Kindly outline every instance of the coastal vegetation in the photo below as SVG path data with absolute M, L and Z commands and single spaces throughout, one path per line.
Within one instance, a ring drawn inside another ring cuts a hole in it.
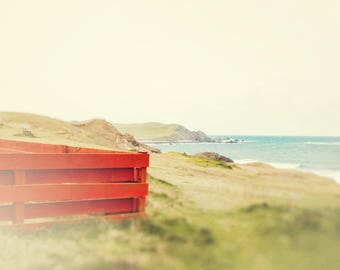
M 270 270 L 275 269 L 288 270 L 338 270 L 340 265 L 340 187 L 333 180 L 307 173 L 291 170 L 280 170 L 263 163 L 241 164 L 228 163 L 203 156 L 191 156 L 184 153 L 168 153 L 164 154 L 151 154 L 150 166 L 148 172 L 149 193 L 146 206 L 147 218 L 127 220 L 121 222 L 105 221 L 101 219 L 90 220 L 79 223 L 66 223 L 35 230 L 22 230 L 0 227 L 0 269 L 51 269 L 142 269 L 195 269 Z M 32 115 L 27 116 L 27 122 L 21 115 L 1 114 L 1 136 L 10 139 L 19 139 L 14 135 L 20 132 L 21 124 L 29 124 L 35 137 L 20 138 L 27 140 L 69 144 L 93 147 L 105 147 L 95 142 L 104 142 L 117 132 L 104 121 L 96 121 L 88 126 L 88 123 L 71 124 Z M 106 134 L 103 141 L 96 137 L 101 133 Z M 136 151 L 137 147 L 131 143 L 129 150 Z
M 333 181 L 309 174 L 286 170 L 279 170 L 266 165 L 258 164 L 233 166 L 232 170 L 212 161 L 207 163 L 200 158 L 176 153 L 152 155 L 148 178 L 150 186 L 147 208 L 148 218 L 139 220 L 126 220 L 122 222 L 95 220 L 74 224 L 68 223 L 34 231 L 4 229 L 0 229 L 0 269 L 203 269 L 258 269 L 262 270 L 281 269 L 324 269 L 337 270 L 339 266 L 340 218 L 340 188 Z
M 219 167 L 231 169 L 237 165 L 229 163 L 228 163 L 224 161 L 216 159 L 217 158 L 209 158 L 204 156 L 196 155 L 194 156 L 188 155 L 185 153 L 182 154 L 189 159 L 192 162 L 197 165 L 204 167 Z M 176 154 L 175 152 L 174 154 Z

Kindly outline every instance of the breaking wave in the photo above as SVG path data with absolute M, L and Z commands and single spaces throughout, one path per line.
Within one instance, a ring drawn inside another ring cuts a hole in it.
M 304 144 L 315 145 L 330 145 L 335 146 L 333 145 L 340 146 L 340 142 L 304 142 Z

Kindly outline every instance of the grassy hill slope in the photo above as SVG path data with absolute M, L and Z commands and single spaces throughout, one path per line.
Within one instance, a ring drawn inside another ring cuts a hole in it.
M 189 269 L 278 270 L 338 270 L 340 263 L 340 187 L 333 181 L 307 173 L 303 173 L 292 170 L 279 170 L 267 165 L 258 163 L 247 165 L 229 165 L 209 159 L 188 156 L 181 154 L 171 153 L 151 156 L 148 180 L 150 187 L 147 206 L 148 218 L 144 220 L 133 220 L 120 223 L 99 221 L 91 221 L 80 224 L 65 224 L 34 232 L 19 232 L 0 229 L 0 269 L 7 269 L 155 269 L 184 270 Z
M 72 123 L 44 116 L 26 113 L 6 112 L 0 112 L 0 138 L 9 139 L 35 141 L 48 143 L 65 144 L 92 147 L 111 148 L 119 150 L 128 150 L 157 151 L 136 141 L 131 135 L 119 133 L 117 129 L 108 122 L 101 119 L 96 119 L 83 122 Z
M 152 154 L 148 172 L 149 194 L 147 202 L 147 210 L 148 218 L 144 220 L 128 220 L 121 223 L 94 220 L 76 224 L 61 224 L 48 228 L 32 231 L 21 231 L 0 227 L 0 269 L 13 269 L 17 270 L 36 269 L 64 270 L 71 269 L 135 269 L 169 269 L 184 270 L 189 269 L 278 270 L 338 270 L 340 265 L 340 187 L 332 180 L 314 175 L 293 170 L 281 170 L 259 163 L 245 165 L 229 164 L 201 157 L 194 157 L 176 153 Z M 103 119 L 80 123 L 67 123 L 55 119 L 28 114 L 0 113 L 0 137 L 67 144 L 109 148 L 108 142 L 125 147 L 118 139 L 114 140 L 115 129 Z M 32 137 L 23 134 L 23 126 L 32 132 Z

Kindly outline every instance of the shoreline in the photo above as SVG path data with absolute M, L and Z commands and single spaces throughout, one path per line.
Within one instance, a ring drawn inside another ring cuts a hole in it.
M 301 172 L 313 173 L 315 175 L 328 178 L 334 181 L 339 185 L 340 185 L 340 170 L 321 169 L 305 168 L 299 168 L 300 164 L 288 163 L 277 163 L 273 162 L 263 161 L 248 159 L 243 159 L 241 160 L 235 160 L 235 163 L 240 164 L 249 164 L 258 162 L 269 165 L 277 169 L 281 169 L 294 170 Z
M 325 177 L 330 179 L 334 181 L 340 186 L 340 170 L 324 169 L 304 168 L 300 168 L 301 165 L 296 163 L 278 162 L 264 161 L 251 159 L 247 159 L 234 160 L 235 163 L 240 164 L 246 164 L 259 162 L 265 164 L 272 166 L 278 169 L 287 169 L 296 170 L 302 172 L 312 173 L 318 176 Z M 142 142 L 152 146 L 163 145 L 186 144 L 186 145 L 191 144 L 232 144 L 234 143 L 218 142 L 201 142 L 187 141 L 185 142 Z M 224 153 L 216 152 L 221 155 L 224 155 Z M 163 153 L 174 152 L 172 151 L 168 151 Z M 242 143 L 241 141 L 236 143 Z M 248 141 L 243 141 L 246 142 Z M 176 152 L 178 151 L 173 151 Z
M 236 143 L 206 142 L 148 142 L 148 144 L 156 146 L 164 152 L 174 152 L 185 153 L 193 155 L 199 152 L 214 152 L 232 159 L 237 163 L 244 164 L 254 162 L 259 162 L 267 164 L 279 169 L 293 169 L 298 171 L 311 173 L 331 179 L 340 185 L 340 168 L 336 162 L 336 156 L 339 151 L 338 145 L 340 142 L 340 137 L 326 137 L 322 138 L 317 136 L 312 141 L 311 137 L 297 136 L 293 141 L 291 137 L 281 136 L 277 137 L 269 136 L 264 136 L 260 137 L 252 136 L 233 137 L 240 140 Z M 291 154 L 296 152 L 297 156 Z M 263 149 L 264 153 L 260 153 Z

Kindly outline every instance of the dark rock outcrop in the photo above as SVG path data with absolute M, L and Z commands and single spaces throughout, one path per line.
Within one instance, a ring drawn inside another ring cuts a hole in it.
M 194 156 L 201 157 L 211 158 L 219 161 L 222 161 L 227 163 L 231 163 L 235 162 L 233 160 L 229 158 L 214 152 L 200 152 L 202 153 L 198 153 Z

